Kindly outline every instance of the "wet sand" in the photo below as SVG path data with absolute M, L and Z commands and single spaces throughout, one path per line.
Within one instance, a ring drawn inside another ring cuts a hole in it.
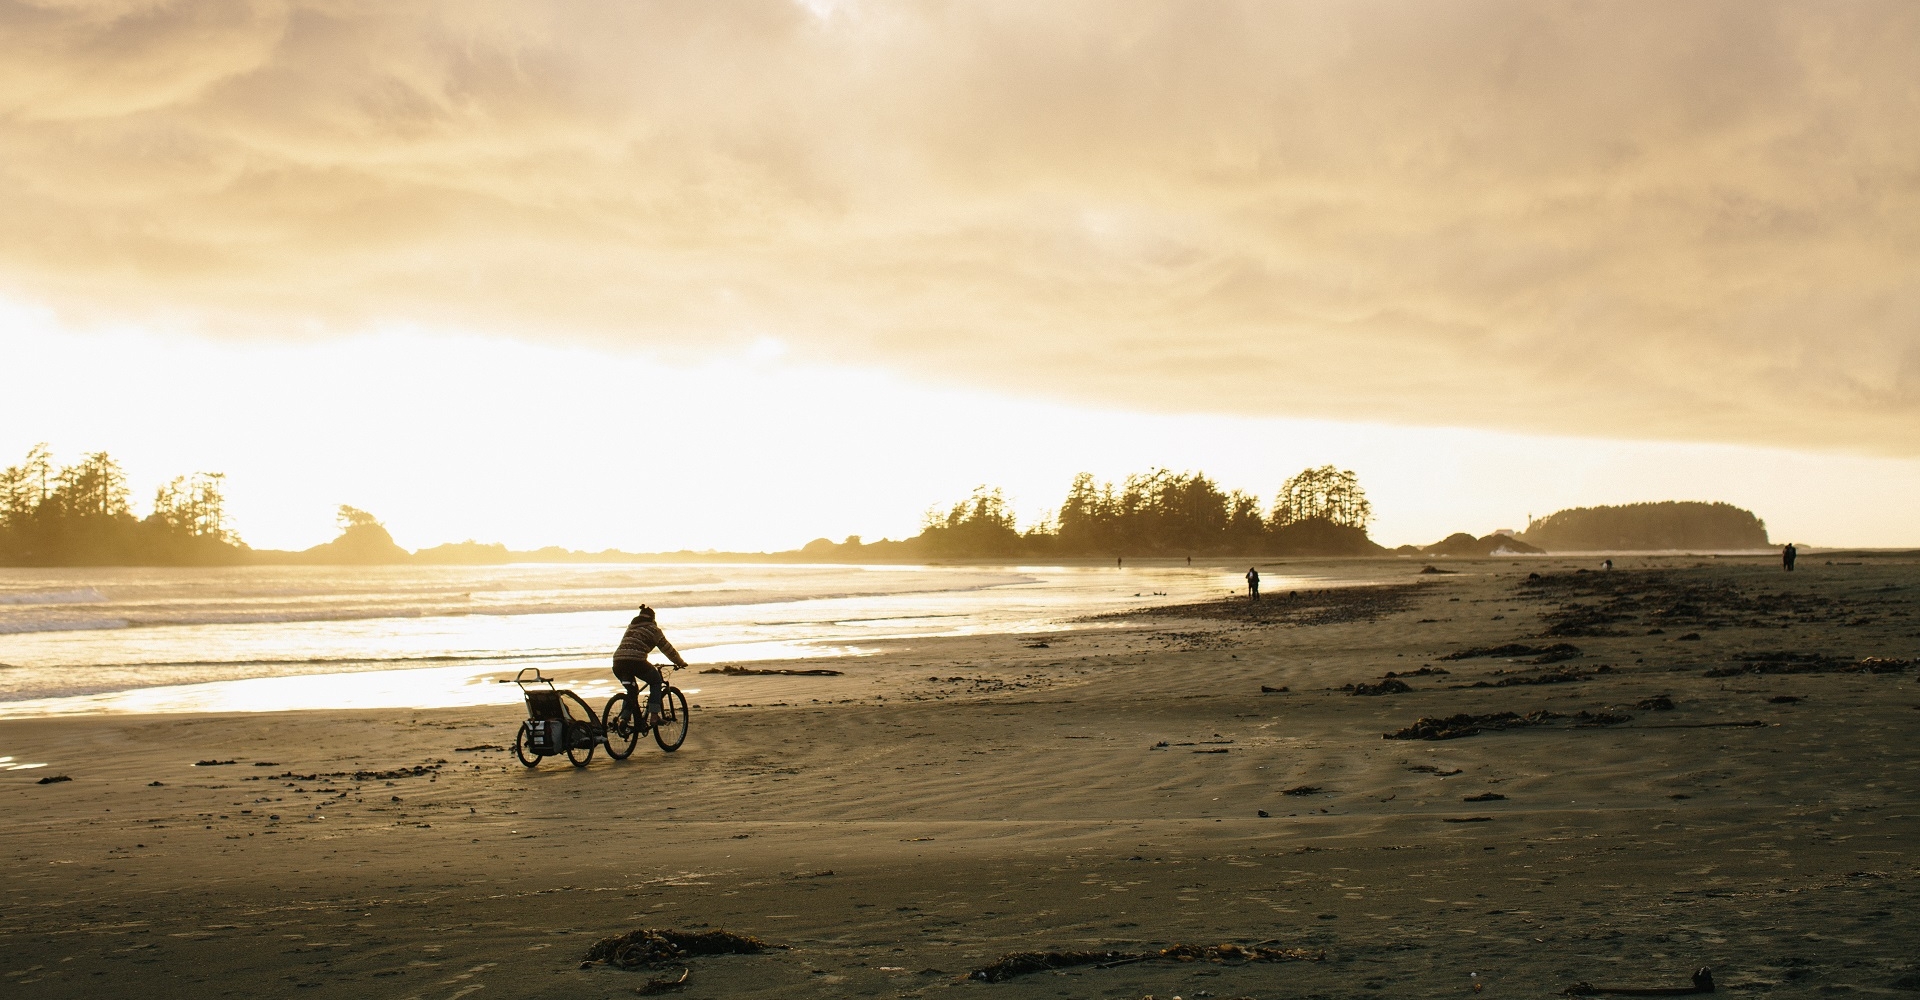
M 1160 611 L 1057 635 L 918 640 L 876 656 L 830 662 L 841 677 L 678 675 L 700 691 L 692 738 L 673 756 L 645 743 L 629 762 L 523 769 L 508 756 L 518 709 L 0 720 L 0 754 L 48 767 L 0 773 L 0 981 L 19 996 L 630 997 L 650 976 L 580 962 L 595 939 L 639 928 L 729 929 L 789 947 L 760 955 L 694 958 L 683 996 L 1324 997 L 1470 994 L 1546 995 L 1578 982 L 1673 987 L 1708 965 L 1724 990 L 1785 996 L 1920 988 L 1920 740 L 1920 564 L 1893 559 L 1830 567 L 1811 558 L 1791 576 L 1760 560 L 1632 559 L 1604 579 L 1563 560 L 1449 561 L 1450 574 L 1419 574 L 1405 561 L 1372 562 L 1364 572 L 1404 577 L 1405 587 Z M 962 978 L 1011 951 L 1148 949 L 1224 942 L 1324 949 L 1324 960 L 1245 965 L 1153 962 L 1042 972 L 991 985 Z M 1512 713 L 1538 722 L 1512 729 L 1456 721 L 1452 740 L 1382 739 L 1420 720 Z M 1365 696 L 1341 688 L 1381 684 L 1390 671 L 1410 690 Z

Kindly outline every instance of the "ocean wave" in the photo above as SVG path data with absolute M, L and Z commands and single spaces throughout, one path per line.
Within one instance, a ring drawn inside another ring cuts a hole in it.
M 214 660 L 151 661 L 92 664 L 88 669 L 116 669 L 241 668 L 302 666 L 335 667 L 354 664 L 367 665 L 369 669 L 385 669 L 415 665 L 438 664 L 540 662 L 581 659 L 585 653 L 546 650 L 534 652 L 479 653 L 320 657 L 308 656 Z
M 0 593 L 0 605 L 61 605 L 103 603 L 109 602 L 109 598 L 96 588 L 88 587 L 78 589 L 55 591 L 12 593 Z
M 0 634 L 26 634 L 50 632 L 112 630 L 127 628 L 131 624 L 127 619 L 117 618 L 96 619 L 68 619 L 25 621 L 0 621 Z
M 475 616 L 498 617 L 631 611 L 637 601 L 616 597 L 478 605 L 467 602 L 468 594 L 454 596 L 438 595 L 427 602 L 403 597 L 390 602 L 373 602 L 345 605 L 316 602 L 288 605 L 275 602 L 264 606 L 241 599 L 225 604 L 212 603 L 185 605 L 150 602 L 118 603 L 116 616 L 79 617 L 52 604 L 11 608 L 0 614 L 0 634 L 233 625 L 268 625 Z M 1014 576 L 957 585 L 886 589 L 843 588 L 799 593 L 750 587 L 711 591 L 679 591 L 650 598 L 661 605 L 685 609 L 737 606 L 791 606 L 805 603 L 905 597 L 926 594 L 975 592 L 1028 583 L 1030 578 Z M 358 595 L 341 595 L 342 600 L 362 600 Z

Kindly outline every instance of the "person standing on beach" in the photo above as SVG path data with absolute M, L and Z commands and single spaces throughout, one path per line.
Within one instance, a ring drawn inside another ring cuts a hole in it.
M 1782 558 L 1784 570 L 1789 572 L 1793 571 L 1795 562 L 1797 557 L 1797 550 L 1794 544 L 1790 542 L 1784 547 L 1782 554 Z
M 1245 576 L 1247 581 L 1250 600 L 1257 602 L 1259 598 L 1259 589 L 1260 575 L 1256 567 L 1250 567 Z
M 659 668 L 648 661 L 649 654 L 658 647 L 677 667 L 686 667 L 686 662 L 667 639 L 657 623 L 655 610 L 643 603 L 627 628 L 613 656 L 613 671 L 633 700 L 637 695 L 636 679 L 644 679 L 650 688 L 645 715 L 646 723 L 650 728 L 657 720 L 661 690 L 664 682 Z

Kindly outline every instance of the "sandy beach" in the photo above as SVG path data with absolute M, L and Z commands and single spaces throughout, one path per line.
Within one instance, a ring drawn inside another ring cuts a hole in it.
M 699 691 L 691 738 L 671 756 L 644 742 L 630 761 L 522 768 L 509 754 L 518 708 L 0 720 L 0 754 L 46 767 L 0 772 L 0 970 L 13 996 L 613 997 L 667 973 L 581 965 L 594 941 L 641 928 L 736 931 L 781 948 L 690 959 L 683 996 L 1311 997 L 1552 994 L 1573 985 L 1681 986 L 1702 966 L 1729 992 L 1787 996 L 1920 990 L 1920 741 L 1920 563 L 1873 557 L 1830 566 L 1811 556 L 1792 575 L 1761 559 L 1626 558 L 1609 574 L 1566 559 L 1452 561 L 1436 574 L 1399 559 L 1366 564 L 1392 585 L 1162 609 L 1062 633 L 905 640 L 875 656 L 805 662 L 845 671 L 838 677 L 676 676 Z M 966 977 L 1013 951 L 1152 951 L 1228 943 L 1304 949 L 1298 961 L 1087 964 L 984 983 Z

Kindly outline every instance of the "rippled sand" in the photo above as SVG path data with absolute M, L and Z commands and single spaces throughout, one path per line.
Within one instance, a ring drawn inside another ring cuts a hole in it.
M 674 756 L 645 744 L 630 762 L 523 769 L 508 758 L 516 708 L 0 720 L 0 754 L 46 767 L 0 772 L 5 982 L 31 985 L 32 995 L 631 996 L 646 974 L 577 966 L 592 940 L 644 926 L 742 931 L 792 948 L 762 955 L 695 958 L 686 997 L 895 996 L 1389 996 L 1550 994 L 1572 984 L 1675 986 L 1708 965 L 1724 990 L 1782 995 L 1882 990 L 1917 982 L 1920 666 L 1897 663 L 1920 652 L 1920 566 L 1892 560 L 1782 572 L 1761 562 L 1674 560 L 1619 569 L 1600 587 L 1559 561 L 1452 563 L 1458 574 L 1417 575 L 1405 561 L 1374 564 L 1409 582 L 1404 593 L 1303 594 L 1250 615 L 1235 605 L 1142 616 L 1120 630 L 912 640 L 879 655 L 835 662 L 843 677 L 679 676 L 701 690 L 692 739 Z M 1011 950 L 1138 950 L 1225 941 L 1324 948 L 1325 961 L 1235 966 L 1152 962 L 1034 974 L 993 986 L 960 979 Z M 1381 739 L 1420 717 L 1554 712 L 1544 724 L 1439 741 Z M 1580 655 L 1533 664 L 1539 654 L 1445 658 L 1450 652 L 1512 644 L 1572 644 Z M 1341 691 L 1393 671 L 1412 690 L 1366 698 Z

